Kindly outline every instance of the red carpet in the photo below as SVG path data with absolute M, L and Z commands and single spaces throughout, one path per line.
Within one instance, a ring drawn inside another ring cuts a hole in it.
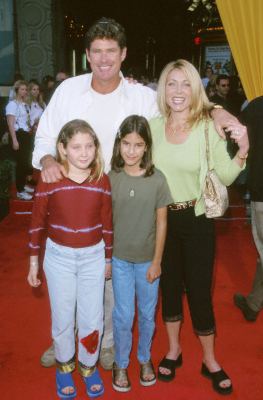
M 50 323 L 48 297 L 45 284 L 39 289 L 33 290 L 27 285 L 26 278 L 28 265 L 27 234 L 29 215 L 12 213 L 19 208 L 12 206 L 12 212 L 0 225 L 1 260 L 0 269 L 0 285 L 1 307 L 0 313 L 1 327 L 0 360 L 0 400 L 49 400 L 56 399 L 54 369 L 46 369 L 40 366 L 39 361 L 40 354 L 50 345 Z M 214 300 L 217 323 L 216 351 L 219 361 L 232 378 L 235 392 L 227 398 L 243 400 L 263 400 L 263 375 L 262 371 L 263 361 L 263 315 L 254 323 L 247 323 L 233 305 L 232 298 L 236 290 L 245 293 L 249 291 L 255 268 L 256 252 L 252 241 L 250 225 L 246 221 L 243 207 L 232 207 L 228 213 L 228 218 L 217 222 L 218 240 L 215 281 Z M 192 331 L 188 310 L 185 308 L 185 320 L 182 331 L 183 365 L 177 372 L 176 380 L 168 384 L 158 382 L 155 386 L 147 388 L 141 387 L 139 383 L 139 368 L 136 359 L 136 340 L 135 338 L 129 372 L 133 390 L 126 394 L 119 394 L 112 389 L 110 372 L 101 371 L 105 386 L 103 399 L 152 400 L 213 400 L 223 398 L 212 390 L 210 381 L 200 375 L 201 360 L 201 352 L 199 344 Z M 152 358 L 155 365 L 163 356 L 167 348 L 165 329 L 161 319 L 159 306 L 157 317 L 157 329 L 153 344 Z M 78 400 L 87 398 L 83 384 L 76 371 L 74 375 L 78 391 Z M 238 219 L 230 220 L 229 217 Z M 23 208 L 18 211 L 23 212 Z

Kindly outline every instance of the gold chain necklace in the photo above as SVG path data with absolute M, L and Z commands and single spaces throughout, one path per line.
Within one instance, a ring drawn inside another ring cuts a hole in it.
M 180 133 L 182 134 L 189 133 L 188 130 L 189 128 L 187 123 L 185 123 L 181 126 L 172 127 L 172 123 L 169 122 L 169 119 L 167 122 L 167 129 L 168 133 L 169 133 L 173 136 Z

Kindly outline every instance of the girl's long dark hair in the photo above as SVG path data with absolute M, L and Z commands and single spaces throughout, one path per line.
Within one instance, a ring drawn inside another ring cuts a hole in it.
M 152 139 L 150 127 L 148 121 L 142 116 L 135 115 L 131 115 L 124 120 L 121 125 L 116 136 L 113 151 L 111 162 L 111 167 L 113 171 L 119 172 L 123 169 L 124 165 L 124 161 L 122 157 L 120 152 L 121 140 L 127 135 L 134 132 L 138 134 L 144 141 L 146 145 L 146 150 L 141 161 L 140 168 L 145 169 L 145 177 L 152 175 L 154 172 L 154 165 L 152 161 Z

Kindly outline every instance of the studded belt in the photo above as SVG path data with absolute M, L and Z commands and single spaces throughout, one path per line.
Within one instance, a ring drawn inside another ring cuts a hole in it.
M 173 211 L 185 210 L 186 209 L 194 207 L 196 203 L 196 199 L 192 200 L 181 202 L 172 203 L 168 205 L 168 208 Z

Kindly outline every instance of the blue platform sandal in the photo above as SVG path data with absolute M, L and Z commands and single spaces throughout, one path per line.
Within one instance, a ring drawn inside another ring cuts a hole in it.
M 98 397 L 102 395 L 104 392 L 104 386 L 99 373 L 98 369 L 96 368 L 92 374 L 88 376 L 87 377 L 83 376 L 84 381 L 86 385 L 87 395 L 92 398 Z M 98 390 L 92 390 L 92 386 L 94 386 L 95 385 L 100 385 L 100 389 Z
M 60 371 L 57 368 L 56 373 L 56 379 L 57 395 L 62 399 L 72 399 L 76 398 L 76 389 L 71 373 L 64 373 Z M 67 394 L 63 393 L 63 389 L 67 387 L 72 387 L 74 388 L 74 392 Z

